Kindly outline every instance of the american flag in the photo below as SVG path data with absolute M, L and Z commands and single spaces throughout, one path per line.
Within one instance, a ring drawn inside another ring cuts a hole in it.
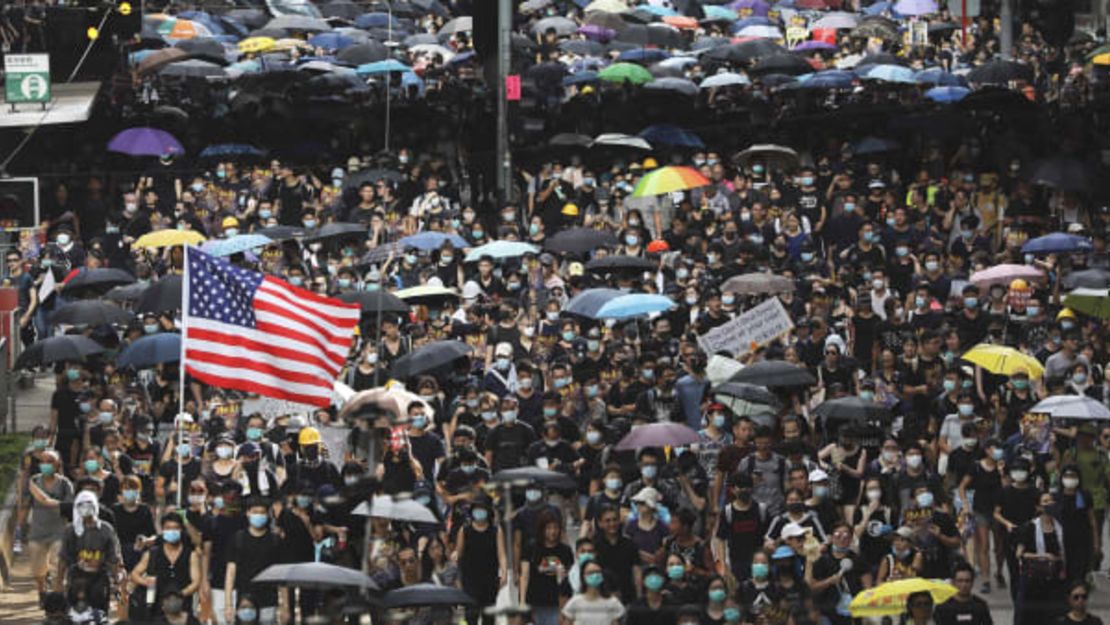
M 184 294 L 184 360 L 187 372 L 199 381 L 223 388 L 236 389 L 305 404 L 325 406 L 331 401 L 333 384 L 349 353 L 360 314 L 359 307 L 294 287 L 276 278 L 234 266 L 225 260 L 186 246 L 186 290 Z

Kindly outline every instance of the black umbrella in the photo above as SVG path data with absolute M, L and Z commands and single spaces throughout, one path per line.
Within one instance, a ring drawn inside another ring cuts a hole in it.
M 810 73 L 814 71 L 812 66 L 802 57 L 787 53 L 762 58 L 752 67 L 750 73 L 757 74 L 767 74 L 774 73 L 781 74 L 798 75 Z
M 763 404 L 777 408 L 781 405 L 780 401 L 776 395 L 763 386 L 753 384 L 737 382 L 726 382 L 712 388 L 713 395 L 722 395 L 742 400 L 751 403 Z
M 564 41 L 559 44 L 558 48 L 563 51 L 581 56 L 591 56 L 600 57 L 605 53 L 606 49 L 604 45 L 597 41 L 586 39 L 581 39 L 577 40 L 570 40 Z
M 324 4 L 319 7 L 321 14 L 326 18 L 336 17 L 348 20 L 353 20 L 364 13 L 365 11 L 353 2 L 349 0 L 333 0 Z
M 905 61 L 894 55 L 888 52 L 876 52 L 865 55 L 857 64 L 857 67 L 867 65 L 906 65 Z
M 579 147 L 587 148 L 592 145 L 593 141 L 592 137 L 586 135 L 571 133 L 560 133 L 552 137 L 548 142 L 550 146 Z
M 392 169 L 379 168 L 363 170 L 347 176 L 344 181 L 344 187 L 357 187 L 367 182 L 374 183 L 380 180 L 387 180 L 398 184 L 404 181 L 404 175 L 399 171 Z
M 206 37 L 183 40 L 177 43 L 173 46 L 187 52 L 190 56 L 197 57 L 202 57 L 227 64 L 227 52 L 222 43 L 215 39 Z
M 1035 165 L 1032 179 L 1033 183 L 1067 191 L 1078 192 L 1085 192 L 1093 188 L 1093 184 L 1085 163 L 1081 159 L 1065 156 L 1057 156 L 1040 161 Z
M 496 483 L 506 483 L 525 486 L 535 484 L 548 488 L 559 489 L 566 489 L 575 488 L 577 482 L 570 476 L 560 472 L 530 466 L 499 471 L 492 476 L 492 481 Z
M 386 291 L 379 290 L 377 291 L 357 291 L 340 294 L 337 298 L 345 302 L 359 304 L 363 313 L 375 313 L 379 311 L 385 313 L 402 314 L 410 311 L 410 306 L 400 299 Z
M 34 343 L 25 349 L 19 356 L 14 365 L 14 369 L 29 368 L 55 362 L 68 361 L 80 361 L 89 356 L 103 353 L 106 349 L 95 341 L 83 335 L 65 335 L 46 339 Z
M 316 588 L 325 589 L 337 587 L 354 587 L 378 590 L 378 586 L 372 579 L 357 570 L 320 562 L 306 562 L 291 564 L 276 564 L 268 567 L 253 578 L 252 583 L 270 583 L 303 588 Z
M 132 315 L 115 304 L 97 300 L 81 300 L 65 304 L 55 309 L 49 317 L 51 323 L 56 324 L 83 325 L 104 325 L 125 324 L 132 319 Z
M 1069 289 L 1080 288 L 1086 288 L 1103 289 L 1110 288 L 1110 270 L 1098 268 L 1094 268 L 1070 273 L 1064 276 L 1063 281 L 1064 285 Z
M 705 53 L 704 58 L 729 62 L 746 62 L 761 58 L 785 54 L 788 50 L 768 39 L 759 38 L 735 44 L 720 46 L 712 49 Z
M 364 225 L 356 223 L 335 222 L 329 223 L 307 234 L 304 238 L 308 241 L 314 241 L 344 236 L 345 235 L 359 235 L 366 238 L 368 231 L 368 227 Z
M 567 74 L 567 66 L 559 62 L 545 62 L 530 67 L 527 71 L 527 75 L 535 81 L 537 85 L 561 85 L 563 77 Z
M 823 418 L 827 421 L 888 421 L 892 419 L 892 414 L 889 408 L 872 400 L 866 401 L 856 396 L 849 396 L 827 401 L 817 407 L 815 414 Z
M 269 238 L 273 241 L 278 242 L 307 236 L 310 231 L 302 227 L 281 225 L 260 229 L 255 232 L 261 234 Z
M 615 255 L 589 261 L 585 266 L 586 270 L 602 273 L 606 271 L 621 270 L 633 270 L 637 271 L 652 270 L 656 267 L 651 262 L 646 259 L 638 257 L 623 255 Z
M 83 269 L 76 275 L 65 282 L 64 292 L 69 293 L 80 290 L 106 291 L 116 286 L 134 283 L 135 279 L 131 274 L 120 269 L 108 268 L 98 268 L 94 269 Z
M 573 228 L 568 230 L 564 230 L 545 240 L 544 249 L 554 252 L 560 252 L 569 254 L 582 255 L 593 251 L 601 247 L 612 247 L 617 245 L 617 239 L 611 232 L 587 228 Z
M 1019 62 L 1000 59 L 996 59 L 974 68 L 966 75 L 967 82 L 977 84 L 996 84 L 1003 85 L 1015 80 L 1032 81 L 1033 73 L 1031 66 Z
M 180 309 L 182 305 L 182 276 L 171 275 L 163 278 L 150 285 L 141 295 L 134 306 L 134 310 L 139 313 L 152 313 L 156 314 Z
M 449 340 L 441 340 L 423 346 L 397 360 L 390 369 L 390 376 L 401 379 L 410 378 L 420 374 L 449 364 L 456 360 L 465 356 L 472 351 L 471 346 L 461 342 Z
M 749 365 L 732 376 L 731 382 L 744 382 L 769 387 L 798 386 L 810 386 L 816 383 L 814 376 L 806 369 L 781 360 L 768 360 Z
M 851 36 L 861 38 L 876 38 L 886 40 L 893 40 L 899 38 L 899 28 L 897 22 L 881 16 L 867 16 L 860 20 L 860 23 L 850 31 Z
M 111 301 L 124 302 L 136 301 L 148 287 L 149 285 L 137 282 L 131 284 L 114 287 L 106 293 L 105 298 Z
M 588 13 L 583 22 L 584 25 L 591 25 L 609 29 L 615 31 L 619 32 L 629 27 L 628 22 L 623 19 L 620 14 L 597 11 Z
M 348 47 L 338 52 L 336 56 L 336 60 L 349 65 L 354 66 L 370 63 L 387 59 L 389 56 L 389 50 L 382 42 L 372 40 L 363 43 Z
M 476 603 L 474 599 L 460 589 L 428 583 L 422 583 L 400 588 L 387 592 L 382 599 L 383 607 L 387 609 L 410 607 L 472 605 Z

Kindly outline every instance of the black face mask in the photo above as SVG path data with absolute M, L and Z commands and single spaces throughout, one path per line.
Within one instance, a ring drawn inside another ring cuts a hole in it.
M 749 489 L 741 489 L 736 491 L 736 498 L 742 503 L 747 503 L 751 501 L 752 497 L 752 491 Z
M 804 502 L 786 503 L 786 510 L 791 513 L 796 514 L 802 513 L 806 511 L 806 506 Z
M 303 458 L 309 461 L 314 461 L 318 459 L 319 455 L 319 451 L 318 447 L 314 446 L 310 446 L 301 448 L 301 454 Z

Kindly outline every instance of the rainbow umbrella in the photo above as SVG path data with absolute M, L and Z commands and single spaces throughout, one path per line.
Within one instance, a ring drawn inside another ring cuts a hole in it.
M 710 181 L 693 168 L 682 166 L 666 166 L 651 172 L 641 178 L 634 189 L 632 195 L 634 197 L 654 196 L 679 191 L 687 190 L 708 185 Z

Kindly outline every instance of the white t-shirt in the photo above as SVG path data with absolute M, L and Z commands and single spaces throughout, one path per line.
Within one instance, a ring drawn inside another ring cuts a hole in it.
M 591 601 L 585 594 L 576 594 L 563 606 L 562 615 L 575 625 L 611 625 L 616 620 L 621 618 L 625 611 L 623 605 L 616 597 L 600 598 Z

